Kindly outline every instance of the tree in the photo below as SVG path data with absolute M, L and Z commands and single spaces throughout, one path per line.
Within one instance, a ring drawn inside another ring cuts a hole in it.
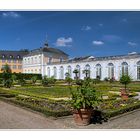
M 23 74 L 19 73 L 18 76 L 18 84 L 21 84 L 19 85 L 24 86 L 26 82 L 26 80 L 24 78 Z
M 78 74 L 79 72 L 76 68 L 73 72 L 75 75 L 76 79 L 78 79 Z
M 46 76 L 44 76 L 42 80 L 42 84 L 43 86 L 47 86 L 51 84 L 55 84 L 56 80 L 53 76 L 49 78 Z
M 120 83 L 124 85 L 125 87 L 125 92 L 127 87 L 127 86 L 132 80 L 130 76 L 128 75 L 122 75 L 120 78 Z
M 1 70 L 2 71 L 2 75 L 4 87 L 9 88 L 11 87 L 13 82 L 12 77 L 12 72 L 10 66 L 7 64 L 3 66 Z
M 17 78 L 17 77 L 14 73 L 11 78 L 12 78 L 13 82 L 16 82 Z
M 71 78 L 69 73 L 67 73 L 69 72 L 65 73 L 66 78 L 65 76 L 65 81 L 70 85 L 72 82 L 73 81 L 72 78 Z
M 85 73 L 85 78 L 89 77 L 90 71 L 86 69 L 84 70 L 83 71 L 84 75 Z

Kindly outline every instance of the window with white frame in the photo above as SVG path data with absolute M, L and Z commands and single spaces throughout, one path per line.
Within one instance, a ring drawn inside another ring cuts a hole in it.
M 121 66 L 121 74 L 124 75 L 128 75 L 128 63 L 127 62 L 123 62 Z
M 48 67 L 47 70 L 47 76 L 50 77 L 50 67 Z
M 53 69 L 53 74 L 54 78 L 57 78 L 57 68 L 55 66 Z
M 84 72 L 86 75 L 86 77 L 90 77 L 90 65 L 88 63 L 85 67 Z
M 137 80 L 140 80 L 140 61 L 138 61 L 137 64 Z
M 81 69 L 79 65 L 76 66 L 76 70 L 78 70 L 77 76 L 79 80 L 80 79 L 81 73 Z
M 96 67 L 96 78 L 100 78 L 100 80 L 102 75 L 100 74 L 102 73 L 101 69 L 101 65 L 99 64 L 97 64 Z
M 60 79 L 64 79 L 64 69 L 62 65 L 60 68 Z
M 110 79 L 114 78 L 114 67 L 113 63 L 109 63 L 108 66 L 108 78 Z
M 71 66 L 68 66 L 67 70 L 68 69 L 69 76 L 71 77 L 72 75 L 72 70 Z
M 48 64 L 51 64 L 52 60 L 52 57 L 49 57 L 48 60 Z

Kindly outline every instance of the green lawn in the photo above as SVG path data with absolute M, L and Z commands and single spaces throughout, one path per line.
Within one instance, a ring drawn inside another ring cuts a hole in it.
M 60 99 L 63 98 L 69 98 L 71 97 L 69 87 L 65 85 L 57 85 L 49 87 L 46 87 L 34 85 L 27 85 L 22 87 L 18 86 L 13 87 L 9 89 L 10 88 L 6 88 L 0 87 L 0 98 L 5 100 L 8 101 L 13 102 L 22 106 L 25 106 L 37 111 L 48 113 L 52 115 L 60 116 L 67 115 L 70 113 L 70 102 L 65 100 L 65 101 Z M 140 101 L 137 100 L 132 98 L 129 98 L 128 102 L 122 101 L 120 97 L 119 96 L 120 100 L 115 100 L 119 97 L 118 96 L 115 92 L 116 90 L 118 93 L 123 86 L 118 82 L 113 83 L 111 84 L 108 82 L 102 82 L 92 86 L 96 88 L 97 93 L 103 93 L 101 94 L 106 95 L 110 98 L 104 100 L 101 104 L 101 108 L 103 111 L 107 111 L 107 116 L 114 116 L 140 107 Z M 132 83 L 128 85 L 128 87 L 131 92 L 140 92 L 140 83 Z M 53 98 L 59 98 L 60 100 L 58 101 Z M 74 91 L 75 90 L 77 86 L 73 86 Z M 17 96 L 10 96 L 14 94 L 19 95 Z M 113 91 L 113 94 L 112 92 L 110 93 L 109 91 Z M 59 111 L 58 115 L 57 111 Z M 6 93 L 7 95 L 4 94 Z
M 44 98 L 59 98 L 70 97 L 70 92 L 68 87 L 66 86 L 56 86 L 50 87 L 34 86 L 31 86 L 27 87 L 15 87 L 10 89 L 10 92 L 18 94 L 27 95 L 35 97 Z
M 58 85 L 50 87 L 36 86 L 29 86 L 17 87 L 13 87 L 9 89 L 1 88 L 0 87 L 1 91 L 5 91 L 11 93 L 26 95 L 33 96 L 33 97 L 46 98 L 63 98 L 68 97 L 68 99 L 71 95 L 70 96 L 70 91 L 68 86 L 61 85 Z M 97 93 L 99 92 L 105 95 L 110 93 L 108 92 L 110 91 L 118 91 L 119 93 L 120 89 L 120 88 L 124 87 L 118 82 L 116 82 L 111 84 L 108 82 L 102 82 L 100 83 L 92 86 L 96 88 Z M 140 83 L 132 83 L 128 85 L 128 89 L 129 88 L 131 92 L 140 92 Z

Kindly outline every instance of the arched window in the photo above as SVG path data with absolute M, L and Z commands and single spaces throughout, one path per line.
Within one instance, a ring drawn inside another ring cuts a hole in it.
M 137 64 L 137 80 L 140 80 L 140 61 L 138 61 Z
M 53 76 L 54 74 L 54 78 L 57 78 L 57 68 L 55 66 L 53 69 L 53 74 L 54 72 Z
M 120 74 L 124 75 L 128 75 L 128 64 L 125 62 L 123 62 L 122 65 L 122 73 Z
M 86 77 L 90 77 L 90 65 L 88 63 L 85 67 L 84 72 L 86 76 Z
M 50 67 L 48 67 L 47 70 L 47 76 L 50 77 Z
M 78 71 L 77 75 L 78 79 L 80 79 L 80 75 L 81 77 L 80 72 L 81 74 L 80 69 L 81 69 L 79 65 L 77 65 L 76 68 Z
M 68 72 L 71 78 L 72 75 L 72 70 L 71 66 L 67 66 L 69 67 L 67 68 L 68 70 Z
M 64 79 L 64 69 L 62 65 L 60 68 L 60 79 Z
M 114 67 L 113 63 L 109 63 L 108 66 L 108 78 L 112 79 L 114 76 Z
M 101 66 L 102 65 L 98 64 L 96 66 L 96 78 L 102 79 L 101 78 Z

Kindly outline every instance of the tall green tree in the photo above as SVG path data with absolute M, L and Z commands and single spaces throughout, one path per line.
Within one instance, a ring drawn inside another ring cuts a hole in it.
M 125 91 L 126 91 L 127 86 L 132 80 L 130 76 L 128 75 L 122 75 L 120 78 L 120 83 L 124 85 Z
M 2 72 L 3 83 L 4 87 L 9 88 L 11 87 L 13 82 L 12 77 L 12 71 L 9 65 L 7 64 L 3 66 L 1 70 Z

